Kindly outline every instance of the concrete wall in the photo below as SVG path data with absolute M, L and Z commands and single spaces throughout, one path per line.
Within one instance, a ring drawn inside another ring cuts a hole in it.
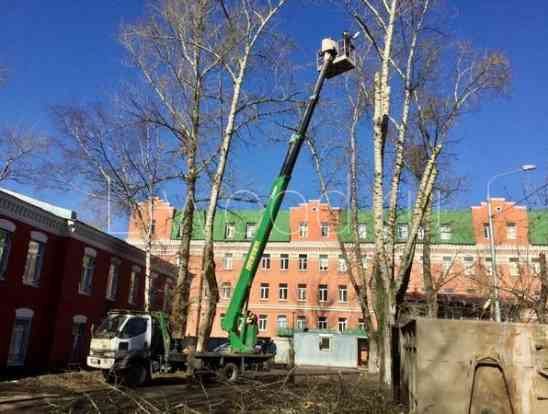
M 456 413 L 541 414 L 548 413 L 548 326 L 536 324 L 516 324 L 479 321 L 456 321 L 418 318 L 401 327 L 400 342 L 401 360 L 400 367 L 402 395 L 409 403 L 412 412 L 421 413 L 425 412 L 451 414 Z
M 335 334 L 324 334 L 305 332 L 303 333 L 297 333 L 294 335 L 295 351 L 295 363 L 297 366 L 302 365 L 306 365 L 336 367 L 345 367 L 354 368 L 358 366 L 358 336 Z M 320 350 L 320 342 L 322 337 L 329 338 L 329 349 L 324 349 Z

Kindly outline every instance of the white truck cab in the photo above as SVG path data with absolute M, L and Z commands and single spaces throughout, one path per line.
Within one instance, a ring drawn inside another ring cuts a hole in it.
M 160 365 L 166 354 L 164 346 L 164 341 L 159 327 L 159 323 L 149 312 L 127 311 L 111 311 L 99 326 L 94 330 L 87 359 L 87 365 L 91 367 L 101 369 L 107 380 L 113 380 L 116 375 L 123 375 L 127 382 L 139 385 L 147 380 L 153 371 L 160 370 Z

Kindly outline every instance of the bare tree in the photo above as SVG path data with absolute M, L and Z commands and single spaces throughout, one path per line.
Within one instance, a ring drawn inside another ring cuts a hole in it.
M 154 126 L 130 121 L 119 116 L 114 116 L 112 109 L 97 105 L 93 107 L 57 106 L 51 109 L 60 135 L 56 140 L 57 145 L 61 150 L 61 157 L 50 164 L 51 177 L 53 184 L 61 188 L 87 188 L 89 198 L 105 198 L 105 190 L 114 203 L 124 212 L 132 215 L 142 233 L 145 253 L 145 311 L 150 309 L 152 244 L 154 225 L 155 196 L 166 181 L 177 178 L 177 172 L 172 170 L 170 159 L 170 148 L 166 147 Z
M 381 378 L 384 383 L 391 384 L 391 334 L 409 284 L 412 261 L 415 253 L 417 233 L 427 207 L 438 173 L 438 160 L 447 143 L 448 132 L 456 119 L 488 92 L 500 92 L 506 85 L 509 78 L 508 62 L 500 53 L 477 55 L 462 46 L 458 51 L 456 59 L 452 60 L 441 53 L 448 39 L 437 38 L 439 31 L 429 29 L 435 26 L 436 4 L 428 0 L 413 1 L 395 0 L 361 0 L 345 2 L 347 8 L 367 38 L 368 46 L 375 52 L 366 64 L 370 72 L 375 72 L 372 84 L 369 77 L 363 80 L 365 89 L 374 91 L 369 94 L 373 112 L 372 120 L 373 172 L 372 198 L 375 240 L 374 274 L 371 278 L 375 285 L 375 300 L 372 308 L 379 325 L 378 345 L 381 353 Z M 414 204 L 411 210 L 408 240 L 398 248 L 398 254 L 402 259 L 399 267 L 395 267 L 396 234 L 406 143 L 411 133 L 422 124 L 411 122 L 418 117 L 429 131 L 420 131 L 429 135 L 426 141 L 428 150 L 418 184 Z M 453 84 L 445 83 L 448 72 L 437 78 L 432 73 L 440 74 L 446 67 L 453 67 Z M 431 119 L 432 108 L 438 108 L 437 115 Z M 433 125 L 433 118 L 441 120 L 441 125 Z
M 0 183 L 11 181 L 17 183 L 32 183 L 40 174 L 41 157 L 47 152 L 49 140 L 45 137 L 40 136 L 30 130 L 18 127 L 9 127 L 0 130 Z
M 189 293 L 192 275 L 190 271 L 190 246 L 199 178 L 213 157 L 209 151 L 214 146 L 209 141 L 215 131 L 216 115 L 204 108 L 210 103 L 213 79 L 218 79 L 217 73 L 223 57 L 213 57 L 201 48 L 201 44 L 218 44 L 217 39 L 223 36 L 213 22 L 215 2 L 208 0 L 190 2 L 168 0 L 160 2 L 150 2 L 150 12 L 144 22 L 124 26 L 119 38 L 129 54 L 130 63 L 139 70 L 145 83 L 145 89 L 130 90 L 125 99 L 128 111 L 139 120 L 156 125 L 164 131 L 163 139 L 173 139 L 178 145 L 177 153 L 182 161 L 180 167 L 183 184 L 181 191 L 184 195 L 184 205 L 180 232 L 181 242 L 179 249 L 179 268 L 171 315 L 174 338 L 181 340 L 186 335 L 187 315 L 190 303 Z
M 259 49 L 266 53 L 266 48 L 260 44 L 262 37 L 266 37 L 272 19 L 285 4 L 286 0 L 266 1 L 264 5 L 259 2 L 238 1 L 230 8 L 223 3 L 223 11 L 228 22 L 227 29 L 231 42 L 227 45 L 231 52 L 225 51 L 224 57 L 207 45 L 200 45 L 203 49 L 222 60 L 224 70 L 228 76 L 230 92 L 227 102 L 229 108 L 223 133 L 217 161 L 217 167 L 213 175 L 208 207 L 206 213 L 204 233 L 205 242 L 202 254 L 203 262 L 203 276 L 208 291 L 205 317 L 201 319 L 197 347 L 198 352 L 205 349 L 206 342 L 209 337 L 214 321 L 219 295 L 215 272 L 213 233 L 214 222 L 232 141 L 240 126 L 241 118 L 241 113 L 261 103 L 267 102 L 273 98 L 263 96 L 251 98 L 242 95 L 242 90 L 245 86 L 246 79 Z
M 198 347 L 202 348 L 211 328 L 218 296 L 214 269 L 212 232 L 217 205 L 221 194 L 233 138 L 250 130 L 251 125 L 278 112 L 272 107 L 287 99 L 283 90 L 276 90 L 270 78 L 257 76 L 259 68 L 277 71 L 281 66 L 272 58 L 282 50 L 277 47 L 281 39 L 269 33 L 268 29 L 272 19 L 286 0 L 274 1 L 240 1 L 228 2 L 205 0 L 190 2 L 178 0 L 167 0 L 160 2 L 153 2 L 151 12 L 144 23 L 128 25 L 122 30 L 121 39 L 129 54 L 131 61 L 140 71 L 147 86 L 146 90 L 129 93 L 128 109 L 136 118 L 158 125 L 179 144 L 179 155 L 183 162 L 185 203 L 181 227 L 180 266 L 172 314 L 175 337 L 181 339 L 185 336 L 191 275 L 189 268 L 190 243 L 194 213 L 199 191 L 207 198 L 206 221 L 204 226 L 205 240 L 200 288 L 204 282 L 208 293 L 204 322 L 200 328 L 200 339 Z M 253 89 L 245 86 L 246 79 L 255 72 L 251 68 L 258 69 Z M 198 315 L 201 316 L 201 299 L 198 297 Z M 270 45 L 263 39 L 268 37 Z

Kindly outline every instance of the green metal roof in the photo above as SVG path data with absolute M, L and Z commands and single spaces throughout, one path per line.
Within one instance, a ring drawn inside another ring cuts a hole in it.
M 214 225 L 214 241 L 220 241 L 235 242 L 250 241 L 245 236 L 247 223 L 258 225 L 264 210 L 240 209 L 238 210 L 219 210 L 216 215 Z M 289 216 L 289 210 L 280 210 L 269 239 L 270 242 L 290 242 Z M 203 228 L 205 221 L 205 212 L 200 210 L 196 212 L 194 218 L 192 240 L 204 240 Z M 180 239 L 180 226 L 182 218 L 182 210 L 177 210 L 174 216 L 171 237 L 173 239 Z M 233 238 L 227 239 L 225 235 L 226 224 L 233 223 L 235 228 L 235 233 Z
M 471 209 L 465 210 L 453 210 L 433 211 L 433 243 L 438 244 L 475 245 L 475 238 L 472 223 L 472 216 Z M 251 223 L 258 224 L 263 210 L 243 209 L 238 210 L 220 210 L 216 216 L 214 226 L 214 241 L 221 241 L 236 242 L 249 241 L 245 238 L 246 224 Z M 276 220 L 275 225 L 270 237 L 269 242 L 290 242 L 289 210 L 281 210 Z M 358 214 L 358 222 L 367 226 L 367 237 L 362 241 L 366 243 L 373 243 L 374 239 L 373 222 L 373 213 L 369 210 L 361 210 Z M 195 211 L 192 240 L 204 240 L 203 227 L 205 221 L 205 214 L 203 210 Z M 350 216 L 348 210 L 341 210 L 341 218 L 340 233 L 344 242 L 351 242 Z M 180 239 L 180 225 L 182 218 L 182 210 L 177 210 L 174 216 L 171 239 Z M 440 227 L 444 225 L 448 225 L 452 231 L 450 240 L 440 240 Z M 410 215 L 407 210 L 401 210 L 398 215 L 397 222 L 404 225 L 410 221 Z M 225 230 L 228 223 L 234 224 L 235 232 L 234 237 L 230 239 L 225 239 Z M 548 209 L 545 213 L 547 220 L 543 221 L 544 227 L 542 227 L 544 232 L 540 239 L 546 242 L 548 233 Z
M 537 210 L 532 210 L 528 211 L 528 232 L 529 240 L 530 244 L 535 245 L 548 245 L 548 209 L 539 209 Z
M 432 243 L 439 244 L 474 245 L 475 241 L 471 210 L 446 210 L 433 212 L 433 224 L 432 228 L 433 236 Z M 362 242 L 374 242 L 374 232 L 373 215 L 372 211 L 362 211 L 358 212 L 358 223 L 367 225 L 367 236 Z M 348 210 L 341 211 L 341 223 L 340 230 L 343 242 L 349 242 L 352 240 L 351 235 L 351 218 Z M 411 216 L 408 210 L 400 210 L 397 219 L 397 224 L 409 224 Z M 448 240 L 441 240 L 440 235 L 440 227 L 444 225 L 450 226 L 451 232 L 451 238 Z

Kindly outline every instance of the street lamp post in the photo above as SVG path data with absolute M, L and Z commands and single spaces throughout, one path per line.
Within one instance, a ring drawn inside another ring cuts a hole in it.
M 495 175 L 488 181 L 487 186 L 488 219 L 489 233 L 490 246 L 492 279 L 493 281 L 492 305 L 494 308 L 494 317 L 497 322 L 501 322 L 501 315 L 499 295 L 499 279 L 497 274 L 496 261 L 495 235 L 493 219 L 492 202 L 490 192 L 490 187 L 494 180 L 500 177 L 520 172 L 526 172 L 535 170 L 537 166 L 530 164 L 525 164 L 518 169 Z

